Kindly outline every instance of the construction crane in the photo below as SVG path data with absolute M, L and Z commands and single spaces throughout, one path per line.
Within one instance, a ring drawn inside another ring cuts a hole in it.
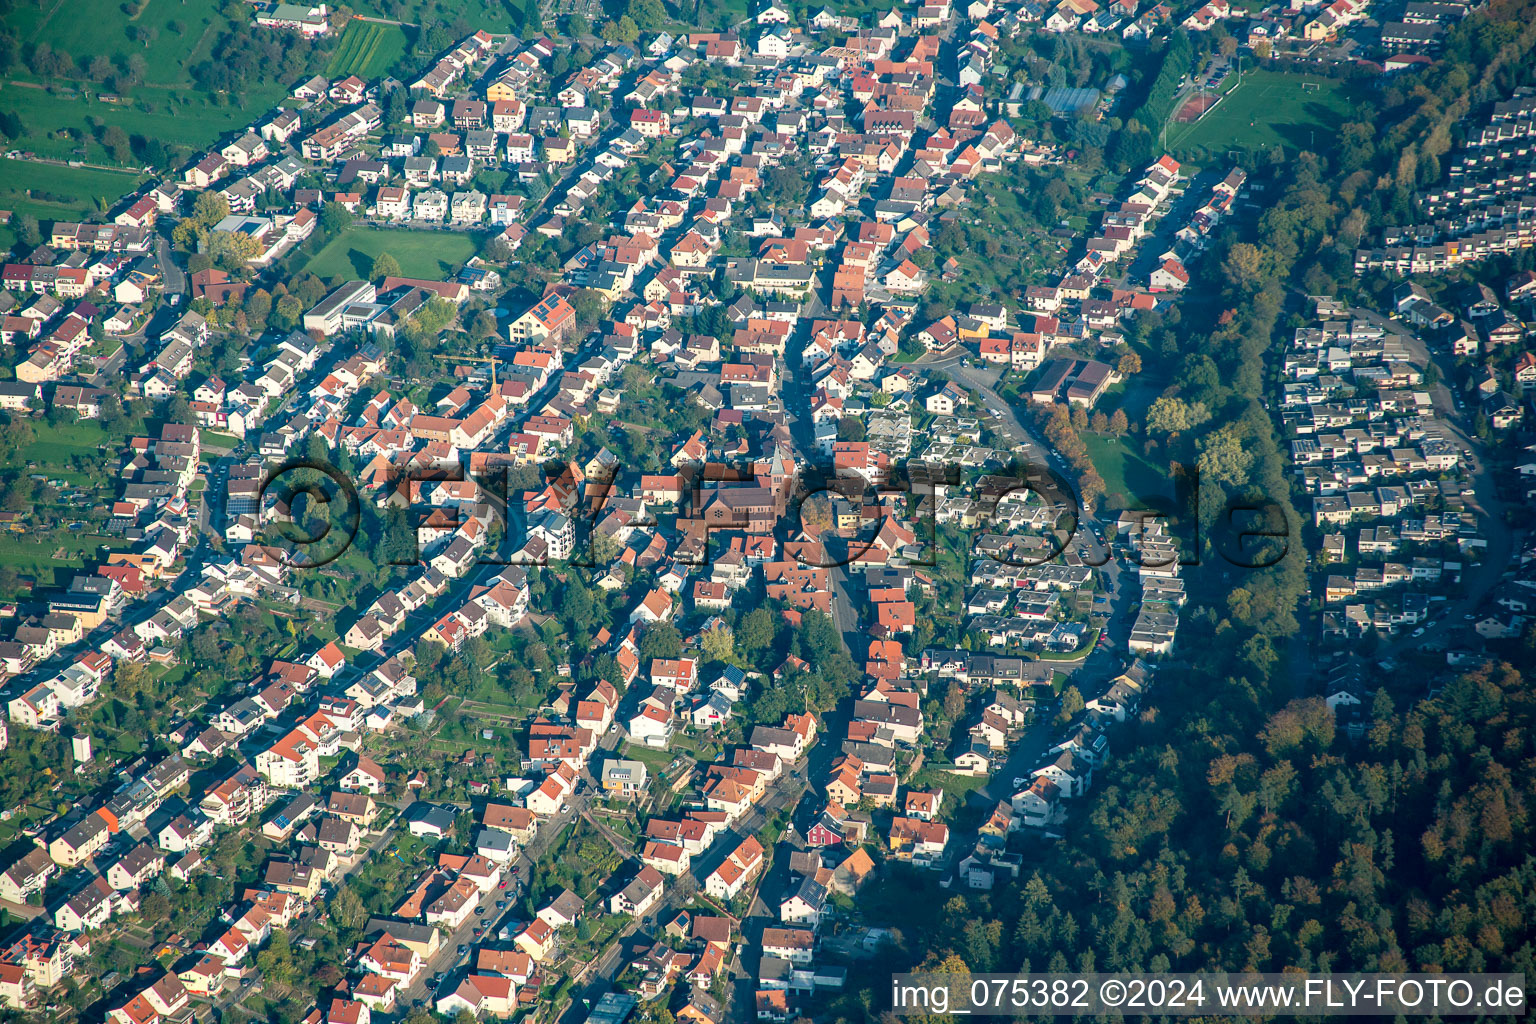
M 504 364 L 505 360 L 500 360 L 493 354 L 488 357 L 461 355 L 436 355 L 432 358 L 442 361 L 461 363 L 488 363 L 490 368 L 490 381 L 493 392 L 497 386 L 496 367 L 499 361 Z

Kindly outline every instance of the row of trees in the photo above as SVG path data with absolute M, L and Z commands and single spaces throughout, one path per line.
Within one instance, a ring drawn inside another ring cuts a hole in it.
M 1151 133 L 1159 132 L 1173 112 L 1173 103 L 1185 78 L 1193 69 L 1194 49 L 1186 32 L 1178 28 L 1170 36 L 1162 51 L 1161 62 L 1155 75 L 1144 83 L 1138 83 L 1138 88 L 1143 90 L 1141 101 L 1131 118 Z

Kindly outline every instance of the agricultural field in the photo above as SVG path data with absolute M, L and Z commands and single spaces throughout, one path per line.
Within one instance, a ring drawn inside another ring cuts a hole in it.
M 398 26 L 354 19 L 347 25 L 327 68 L 327 76 L 333 79 L 350 75 L 355 75 L 365 80 L 371 80 L 383 74 L 404 54 L 407 44 L 405 32 Z
M 448 273 L 465 262 L 476 250 L 475 240 L 467 234 L 448 231 L 417 231 L 406 229 L 376 229 L 364 227 L 352 227 L 338 235 L 310 260 L 305 270 L 323 279 L 359 279 L 367 276 L 376 257 L 385 251 L 393 256 L 406 276 L 437 280 L 444 280 Z
M 1351 107 L 1348 84 L 1316 76 L 1270 71 L 1247 71 L 1240 78 L 1229 76 L 1223 97 L 1196 121 L 1185 123 L 1177 121 L 1177 109 L 1166 127 L 1167 147 L 1179 158 L 1197 161 L 1202 157 L 1224 156 L 1229 150 L 1269 150 L 1278 147 L 1293 151 L 1328 146 L 1339 125 L 1347 120 Z
M 517 32 L 523 28 L 526 0 L 361 0 L 349 6 L 357 13 L 412 24 L 429 24 L 435 22 L 450 26 L 461 18 L 468 24 L 494 33 Z

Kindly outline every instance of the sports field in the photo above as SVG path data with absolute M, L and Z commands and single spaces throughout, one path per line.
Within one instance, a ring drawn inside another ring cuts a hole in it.
M 1101 435 L 1085 431 L 1082 435 L 1090 459 L 1105 485 L 1105 508 L 1140 508 L 1148 499 L 1171 496 L 1173 489 L 1166 473 L 1161 471 L 1141 454 L 1138 444 L 1132 439 Z
M 333 79 L 353 75 L 369 81 L 382 74 L 399 59 L 406 49 L 407 41 L 404 31 L 398 26 L 354 19 L 347 24 L 327 68 L 327 75 Z
M 404 276 L 443 281 L 453 269 L 463 264 L 476 250 L 476 243 L 469 235 L 448 231 L 416 231 L 405 229 L 375 229 L 364 227 L 352 227 L 341 233 L 312 258 L 305 269 L 323 279 L 360 279 L 367 276 L 377 255 L 386 251 L 398 261 Z
M 1181 158 L 1223 154 L 1231 149 L 1264 150 L 1280 147 L 1291 150 L 1328 148 L 1334 132 L 1348 117 L 1350 109 L 1346 84 L 1318 76 L 1259 70 L 1228 78 L 1231 85 L 1220 101 L 1191 123 L 1181 123 L 1177 112 L 1166 127 L 1167 147 Z

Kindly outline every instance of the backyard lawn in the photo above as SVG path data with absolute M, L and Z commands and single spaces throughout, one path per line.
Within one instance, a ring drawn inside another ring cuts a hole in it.
M 964 805 L 969 794 L 984 787 L 988 781 L 988 777 L 961 774 L 930 765 L 925 765 L 908 780 L 908 789 L 917 790 L 942 789 L 945 794 L 945 804 L 952 808 Z
M 622 756 L 627 759 L 638 761 L 646 765 L 649 771 L 653 773 L 658 773 L 669 765 L 676 758 L 675 754 L 663 749 L 650 748 L 640 744 L 626 743 L 622 750 Z
M 352 227 L 338 235 L 310 260 L 305 269 L 323 279 L 361 279 L 369 276 L 374 259 L 385 251 L 395 258 L 405 276 L 442 281 L 476 252 L 476 242 L 470 235 L 448 231 L 416 231 L 405 229 L 376 229 L 364 227 Z
M 1349 116 L 1348 84 L 1316 76 L 1262 70 L 1245 72 L 1239 81 L 1230 75 L 1228 90 L 1220 101 L 1197 121 L 1189 123 L 1168 122 L 1166 137 L 1168 148 L 1181 157 L 1196 159 L 1201 155 L 1224 156 L 1230 149 L 1265 150 L 1281 147 L 1293 151 L 1328 147 L 1335 131 Z

